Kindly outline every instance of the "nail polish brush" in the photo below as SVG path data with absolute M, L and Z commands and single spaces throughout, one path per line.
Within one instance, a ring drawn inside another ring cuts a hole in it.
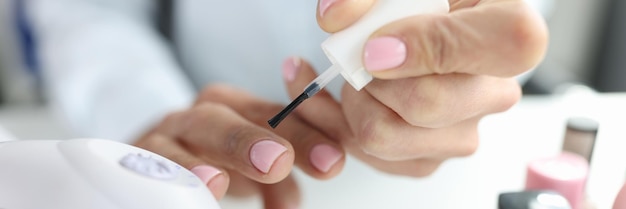
M 449 9 L 449 5 L 447 0 L 378 0 L 368 12 L 354 24 L 343 30 L 333 34 L 321 44 L 323 50 L 333 65 L 307 85 L 302 93 L 287 106 L 275 116 L 267 122 L 272 128 L 276 128 L 281 121 L 305 100 L 313 96 L 323 88 L 338 75 L 341 74 L 348 83 L 358 91 L 370 82 L 374 78 L 364 68 L 361 54 L 363 47 L 371 34 L 386 24 L 411 16 L 419 14 L 432 13 L 447 13 Z

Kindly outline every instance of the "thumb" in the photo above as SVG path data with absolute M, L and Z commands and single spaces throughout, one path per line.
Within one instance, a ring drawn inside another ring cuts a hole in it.
M 479 4 L 471 8 L 459 9 L 447 14 L 414 16 L 389 24 L 374 33 L 364 47 L 363 63 L 366 69 L 377 78 L 388 79 L 402 78 L 433 74 L 464 73 L 478 75 L 488 75 L 500 77 L 509 77 L 517 75 L 534 67 L 543 58 L 547 44 L 547 29 L 541 16 L 522 0 L 494 0 Z
M 334 140 L 348 139 L 352 137 L 351 131 L 347 123 L 340 105 L 327 91 L 322 90 L 312 97 L 304 101 L 294 112 L 298 116 L 308 123 L 317 128 L 329 137 Z M 283 75 L 289 96 L 293 99 L 299 96 L 310 82 L 315 79 L 317 75 L 310 64 L 298 57 L 290 57 L 283 64 Z

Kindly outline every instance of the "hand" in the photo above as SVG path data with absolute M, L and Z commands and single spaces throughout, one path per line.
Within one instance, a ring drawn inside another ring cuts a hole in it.
M 359 93 L 349 86 L 343 87 L 341 103 L 337 103 L 328 96 L 313 98 L 303 104 L 295 113 L 310 124 L 341 141 L 347 151 L 378 169 L 392 173 L 413 176 L 429 175 L 447 158 L 471 155 L 478 147 L 477 124 L 486 115 L 507 110 L 519 100 L 521 93 L 519 85 L 513 77 L 527 71 L 537 65 L 544 55 L 547 44 L 547 29 L 541 17 L 522 0 L 449 0 L 451 11 L 447 14 L 427 14 L 410 17 L 388 24 L 374 33 L 364 47 L 363 58 L 365 68 L 376 78 Z M 320 0 L 317 17 L 319 25 L 328 32 L 339 31 L 356 21 L 374 4 L 375 0 L 350 1 L 344 0 Z M 289 94 L 293 97 L 315 76 L 306 63 L 293 68 L 298 75 L 286 75 L 287 79 Z
M 176 162 L 199 176 L 207 185 L 217 199 L 222 198 L 228 189 L 228 193 L 237 196 L 245 196 L 261 193 L 266 208 L 293 208 L 299 205 L 299 192 L 295 181 L 289 174 L 294 163 L 313 178 L 324 179 L 329 178 L 339 173 L 344 163 L 344 152 L 338 144 L 326 137 L 297 117 L 289 117 L 280 129 L 268 130 L 267 119 L 282 109 L 282 106 L 262 100 L 235 88 L 223 85 L 214 85 L 205 89 L 192 107 L 186 110 L 171 114 L 164 119 L 153 129 L 138 140 L 134 145 L 150 150 Z

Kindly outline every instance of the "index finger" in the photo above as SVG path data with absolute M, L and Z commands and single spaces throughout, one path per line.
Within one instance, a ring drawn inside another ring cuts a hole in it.
M 165 119 L 160 125 L 159 130 L 163 130 L 161 133 L 180 141 L 186 149 L 206 162 L 232 170 L 236 170 L 247 177 L 263 183 L 274 183 L 283 179 L 290 173 L 294 160 L 295 154 L 293 148 L 289 142 L 281 137 L 269 131 L 250 122 L 225 105 L 216 103 L 206 102 L 195 106 L 189 110 Z

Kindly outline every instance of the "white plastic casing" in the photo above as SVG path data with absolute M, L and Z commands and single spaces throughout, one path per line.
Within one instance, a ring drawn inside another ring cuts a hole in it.
M 363 65 L 362 56 L 363 48 L 370 35 L 378 29 L 387 24 L 413 15 L 431 13 L 447 13 L 449 10 L 449 5 L 447 0 L 378 0 L 368 13 L 364 15 L 361 19 L 351 26 L 339 32 L 335 33 L 322 43 L 322 48 L 334 67 L 340 67 L 342 76 L 349 83 L 357 90 L 361 89 L 374 78 L 364 69 Z
M 219 205 L 203 182 L 188 170 L 167 159 L 156 154 L 136 147 L 108 140 L 85 139 L 61 140 L 29 140 L 5 142 L 0 144 L 0 208 L 13 209 L 39 209 L 43 208 L 76 209 L 149 209 L 170 209 L 175 208 L 198 209 L 219 209 Z

